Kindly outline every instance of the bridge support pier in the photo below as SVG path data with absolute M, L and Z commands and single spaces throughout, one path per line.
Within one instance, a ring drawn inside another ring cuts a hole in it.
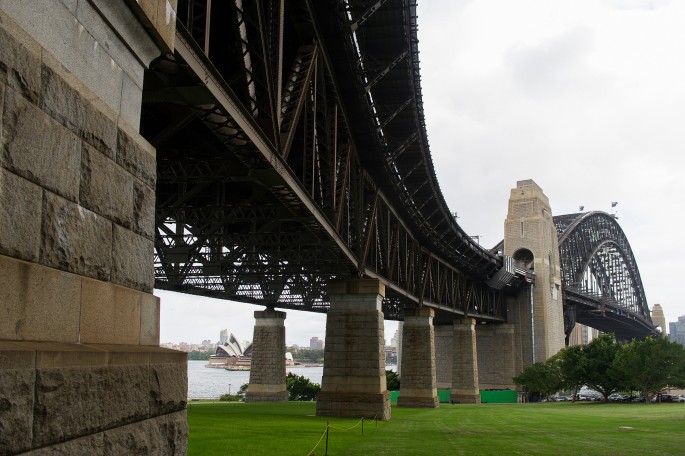
M 254 311 L 256 321 L 253 336 L 253 352 L 248 389 L 245 398 L 245 402 L 284 402 L 288 400 L 288 395 L 285 382 L 285 330 L 284 321 L 287 313 L 270 309 L 262 311 Z
M 428 308 L 406 309 L 404 319 L 402 339 L 403 371 L 401 379 L 400 394 L 397 405 L 407 407 L 422 407 L 435 408 L 439 406 L 439 399 L 437 395 L 435 350 L 433 321 L 434 311 Z
M 187 354 L 159 348 L 159 299 L 152 295 L 154 279 L 155 150 L 139 133 L 144 67 L 156 57 L 173 49 L 174 22 L 176 1 L 112 2 L 100 0 L 64 1 L 36 0 L 0 3 L 0 454 L 186 454 Z
M 329 284 L 328 291 L 331 303 L 327 316 L 324 368 L 321 391 L 318 397 L 316 412 L 318 416 L 338 416 L 376 418 L 384 420 L 390 419 L 390 399 L 386 384 L 385 370 L 384 325 L 381 305 L 384 294 L 384 285 L 376 279 L 356 279 L 348 281 L 340 281 Z
M 476 320 L 467 318 L 454 321 L 453 346 L 453 355 L 452 385 L 450 393 L 450 403 L 480 403 L 480 394 L 478 372 L 478 364 L 476 338 L 476 330 L 475 332 Z

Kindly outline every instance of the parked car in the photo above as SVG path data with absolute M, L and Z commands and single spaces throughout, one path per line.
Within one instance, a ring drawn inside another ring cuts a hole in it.
M 617 393 L 613 393 L 608 396 L 608 400 L 611 401 L 620 401 L 624 398 L 623 397 L 621 394 Z
M 661 395 L 657 395 L 657 401 L 664 402 L 685 402 L 685 396 L 681 395 L 671 394 L 659 394 Z

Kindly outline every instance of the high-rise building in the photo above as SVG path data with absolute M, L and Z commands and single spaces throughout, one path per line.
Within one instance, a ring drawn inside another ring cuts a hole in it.
M 219 345 L 225 345 L 228 341 L 229 336 L 228 331 L 227 329 L 224 329 L 220 331 L 220 338 L 218 344 Z
M 664 313 L 662 308 L 660 304 L 654 304 L 652 308 L 651 315 L 652 321 L 656 327 L 661 328 L 662 337 L 667 337 L 667 332 L 666 321 Z
M 670 332 L 669 336 L 669 340 L 675 342 L 685 346 L 685 315 L 679 317 L 677 322 L 671 322 L 669 325 Z
M 392 346 L 398 348 L 399 348 L 399 344 L 401 339 L 401 335 L 399 329 L 399 327 L 395 332 L 393 337 L 391 339 L 390 346 Z
M 315 350 L 320 350 L 324 348 L 324 341 L 319 339 L 318 337 L 312 337 L 310 340 L 310 349 Z

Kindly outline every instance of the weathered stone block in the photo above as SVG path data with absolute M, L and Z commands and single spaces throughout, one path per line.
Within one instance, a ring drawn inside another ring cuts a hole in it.
M 114 225 L 113 232 L 112 255 L 113 259 L 111 281 L 115 283 L 150 293 L 153 289 L 154 281 L 153 255 L 154 249 L 153 241 L 117 225 Z
M 154 189 L 149 187 L 145 184 L 137 180 L 134 180 L 133 197 L 133 231 L 146 237 L 154 241 L 155 233 L 155 193 Z
M 176 8 L 177 0 L 157 0 L 162 4 L 158 7 L 157 14 L 157 18 L 155 25 L 157 31 L 167 46 L 173 50 L 175 38 Z
M 78 337 L 78 330 L 80 295 L 80 280 L 77 276 L 5 256 L 0 256 L 0 282 L 2 286 L 0 293 L 0 307 L 2 314 L 0 321 L 0 339 L 11 340 L 44 340 L 76 342 Z
M 134 195 L 133 177 L 116 163 L 91 147 L 84 144 L 82 152 L 82 160 L 80 190 L 80 203 L 85 207 L 127 228 L 132 227 Z
M 104 456 L 104 433 L 97 433 L 83 437 L 34 450 L 26 453 L 22 453 L 22 456 Z
M 188 430 L 186 410 L 176 412 L 164 415 L 155 419 L 160 438 L 157 440 L 159 444 L 159 455 L 164 456 L 168 455 L 175 456 L 185 456 L 187 452 L 188 440 Z
M 114 113 L 102 103 L 93 104 L 96 96 L 71 74 L 62 68 L 61 63 L 46 53 L 42 70 L 42 87 L 40 105 L 48 114 L 95 148 L 111 158 L 114 158 L 117 139 L 117 127 Z
M 74 134 L 52 119 L 13 90 L 7 90 L 5 104 L 2 151 L 0 162 L 3 166 L 47 189 L 51 190 L 72 201 L 77 201 L 81 169 L 81 141 Z
M 185 455 L 187 450 L 187 428 L 185 412 L 183 411 L 150 419 L 103 432 L 103 443 L 102 450 L 104 456 L 133 455 L 159 456 L 166 455 Z
M 83 279 L 82 284 L 80 329 L 80 339 L 82 343 L 129 344 L 138 344 L 140 339 L 141 292 L 103 282 L 90 279 Z
M 108 361 L 108 355 L 107 351 L 98 349 L 88 345 L 75 343 L 70 344 L 60 343 L 45 342 L 39 344 L 33 343 L 33 347 L 36 351 L 36 369 L 64 368 L 102 368 L 106 366 Z M 32 342 L 24 342 L 25 345 L 31 346 Z
M 30 261 L 37 261 L 39 257 L 42 204 L 42 189 L 36 185 L 0 167 L 0 197 L 3 201 L 0 205 L 0 253 Z
M 156 296 L 148 294 L 143 294 L 141 297 L 140 343 L 142 345 L 159 346 L 160 338 L 160 299 Z
M 0 144 L 4 143 L 3 142 L 3 125 L 2 114 L 4 111 L 4 106 L 5 90 L 6 86 L 2 80 L 0 80 Z
M 36 401 L 34 409 L 34 445 L 38 446 L 94 433 L 115 425 L 141 420 L 149 416 L 147 383 L 149 369 L 145 366 L 115 366 L 111 367 L 81 368 L 60 368 L 40 369 L 36 370 Z
M 151 415 L 157 415 L 179 411 L 185 409 L 187 398 L 187 364 L 183 363 L 179 364 L 151 364 L 149 383 L 149 404 Z
M 141 136 L 136 132 L 127 127 L 120 124 L 118 135 L 117 161 L 120 165 L 147 184 L 149 187 L 154 188 L 156 181 L 156 153 L 154 148 Z
M 32 40 L 3 13 L 0 17 L 0 55 L 0 80 L 30 100 L 37 100 L 41 82 L 40 75 L 40 47 Z
M 14 454 L 30 448 L 33 429 L 33 393 L 35 381 L 34 369 L 25 368 L 6 368 L 10 366 L 0 366 L 0 454 Z M 33 354 L 30 351 L 27 355 Z
M 86 209 L 49 192 L 44 192 L 43 236 L 41 244 L 41 262 L 46 265 L 102 280 L 109 280 L 111 271 L 112 253 L 112 226 L 111 222 Z

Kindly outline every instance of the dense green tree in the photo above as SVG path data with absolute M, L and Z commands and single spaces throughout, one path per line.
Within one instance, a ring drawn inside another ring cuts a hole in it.
M 573 401 L 575 401 L 578 390 L 585 384 L 586 378 L 586 367 L 585 356 L 582 345 L 573 345 L 562 350 L 549 361 L 556 363 L 559 369 L 562 380 L 562 387 L 573 391 Z
M 594 339 L 582 349 L 583 356 L 585 364 L 584 368 L 585 370 L 585 385 L 602 394 L 606 402 L 610 394 L 620 388 L 624 383 L 619 375 L 613 366 L 614 359 L 620 348 L 613 334 L 603 334 Z
M 249 384 L 247 383 L 241 385 L 237 393 L 236 392 L 236 396 L 238 396 L 239 400 L 244 400 Z
M 662 338 L 654 339 L 649 337 L 644 340 L 634 340 L 630 343 L 623 345 L 616 355 L 613 365 L 614 370 L 622 380 L 624 387 L 639 390 L 647 402 L 651 395 L 658 392 L 667 386 L 685 387 L 685 347 Z
M 560 371 L 556 363 L 542 363 L 538 362 L 524 369 L 522 373 L 513 378 L 514 383 L 522 387 L 529 396 L 541 396 L 548 397 L 561 389 L 563 385 Z
M 288 392 L 290 401 L 310 401 L 315 400 L 321 388 L 319 384 L 310 382 L 310 380 L 303 376 L 299 376 L 289 372 L 286 378 L 286 388 Z
M 208 352 L 195 350 L 191 350 L 193 351 L 188 352 L 188 359 L 191 360 L 209 360 L 211 355 L 213 354 L 212 352 Z
M 387 389 L 390 391 L 396 391 L 400 389 L 400 379 L 397 372 L 390 370 L 386 370 L 386 379 Z

